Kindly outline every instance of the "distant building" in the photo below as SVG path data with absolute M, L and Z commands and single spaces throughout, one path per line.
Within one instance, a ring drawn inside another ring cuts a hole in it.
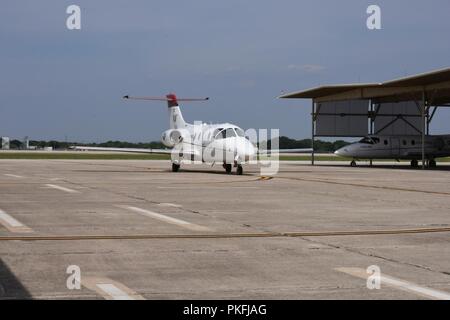
M 23 148 L 26 150 L 30 149 L 29 142 L 29 138 L 27 135 L 24 139 L 23 144 Z
M 8 137 L 1 137 L 1 149 L 8 150 L 10 149 L 10 138 Z

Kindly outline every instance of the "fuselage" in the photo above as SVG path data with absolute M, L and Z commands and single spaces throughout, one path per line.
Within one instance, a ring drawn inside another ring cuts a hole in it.
M 385 136 L 371 135 L 363 138 L 359 141 L 343 147 L 336 151 L 335 154 L 343 157 L 347 157 L 357 159 L 400 159 L 417 160 L 422 158 L 422 138 L 420 135 L 392 136 Z M 425 138 L 425 144 L 424 148 L 426 159 L 432 159 L 442 157 L 450 156 L 450 135 L 427 135 Z
M 208 163 L 230 163 L 239 164 L 247 162 L 253 158 L 257 154 L 257 149 L 245 135 L 244 131 L 237 126 L 229 123 L 213 124 L 204 124 L 206 123 L 192 125 L 187 123 L 183 128 L 171 129 L 164 132 L 162 137 L 162 141 L 166 146 L 174 148 L 191 160 L 197 160 Z

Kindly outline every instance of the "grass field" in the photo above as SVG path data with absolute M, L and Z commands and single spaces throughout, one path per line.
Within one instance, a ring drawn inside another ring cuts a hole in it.
M 51 152 L 29 151 L 17 151 L 19 152 L 9 151 L 5 152 L 3 150 L 0 154 L 0 159 L 27 159 L 34 160 L 51 159 L 74 160 L 166 160 L 170 159 L 170 155 L 151 154 L 113 153 L 82 152 Z M 280 161 L 311 161 L 311 156 L 307 155 L 284 155 L 280 156 Z M 323 154 L 314 156 L 316 161 L 349 161 L 349 159 L 332 155 L 324 155 Z M 438 162 L 450 162 L 450 158 L 439 158 Z

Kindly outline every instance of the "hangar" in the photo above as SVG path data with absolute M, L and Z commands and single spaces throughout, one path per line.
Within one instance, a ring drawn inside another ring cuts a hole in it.
M 285 99 L 311 99 L 312 148 L 314 148 L 314 137 L 360 137 L 372 134 L 399 135 L 407 135 L 420 134 L 422 138 L 422 169 L 426 163 L 424 142 L 425 135 L 429 135 L 430 125 L 437 110 L 441 107 L 450 107 L 450 68 L 447 68 L 379 83 L 326 85 L 306 90 L 284 94 L 278 97 Z M 314 152 L 313 150 L 311 162 L 314 166 Z

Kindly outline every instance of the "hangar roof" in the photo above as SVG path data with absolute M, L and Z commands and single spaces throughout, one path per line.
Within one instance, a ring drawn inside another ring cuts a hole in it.
M 421 100 L 424 91 L 431 103 L 435 105 L 442 105 L 450 103 L 450 68 L 446 68 L 425 73 L 415 75 L 380 83 L 352 84 L 332 85 L 322 86 L 306 90 L 285 94 L 278 97 L 281 98 L 313 99 L 317 102 L 332 101 L 366 99 L 371 99 L 375 102 L 396 102 L 412 100 Z

